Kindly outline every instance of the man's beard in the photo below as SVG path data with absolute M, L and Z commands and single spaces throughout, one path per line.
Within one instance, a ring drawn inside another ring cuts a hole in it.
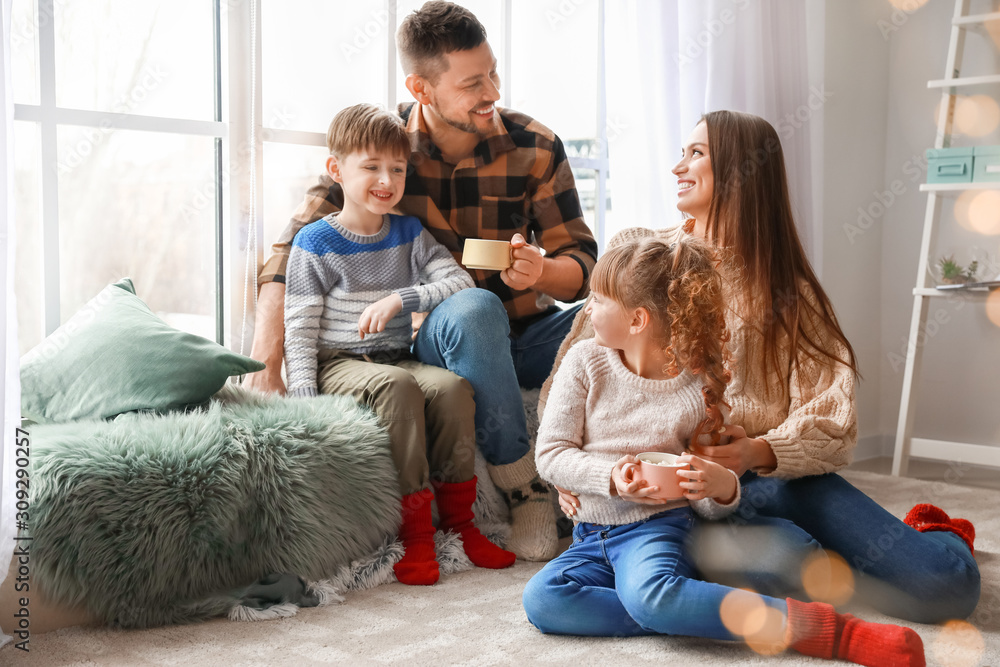
M 482 130 L 473 123 L 466 123 L 454 120 L 447 117 L 440 113 L 437 109 L 436 99 L 432 98 L 429 107 L 436 117 L 448 125 L 454 128 L 464 132 L 477 135 L 482 139 L 488 136 L 484 130 Z

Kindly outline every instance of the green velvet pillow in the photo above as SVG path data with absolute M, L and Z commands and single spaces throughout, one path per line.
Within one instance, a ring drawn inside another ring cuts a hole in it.
M 205 338 L 174 329 L 157 317 L 136 294 L 130 279 L 126 278 L 107 287 L 51 335 L 21 359 L 22 417 L 38 423 L 68 422 L 81 419 L 106 418 L 136 410 L 165 411 L 205 402 L 224 385 L 228 377 L 264 369 L 263 363 L 235 353 Z

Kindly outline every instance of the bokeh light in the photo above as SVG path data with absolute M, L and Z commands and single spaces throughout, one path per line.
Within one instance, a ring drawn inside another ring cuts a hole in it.
M 1000 48 L 1000 20 L 996 21 L 990 21 L 985 23 L 984 26 L 986 31 L 995 44 Z
M 957 100 L 962 96 L 955 96 L 955 101 L 953 102 L 948 96 L 942 96 L 942 99 L 935 102 L 933 106 L 933 116 L 935 128 L 939 125 L 942 108 L 942 101 L 946 104 L 954 103 L 957 104 Z M 946 105 L 944 109 L 948 109 Z
M 767 606 L 760 595 L 750 590 L 742 589 L 735 589 L 726 595 L 720 606 L 720 617 L 723 624 L 733 634 L 743 636 L 759 632 L 763 629 L 766 619 Z
M 854 576 L 847 562 L 838 554 L 828 551 L 820 551 L 810 556 L 803 565 L 802 572 L 803 588 L 812 600 L 828 603 L 837 606 L 845 603 L 850 600 L 855 591 Z
M 930 653 L 936 662 L 944 667 L 972 667 L 980 664 L 984 654 L 985 644 L 982 634 L 970 623 L 960 620 L 953 620 L 945 623 L 935 638 L 930 648 Z
M 968 206 L 968 221 L 972 230 L 984 235 L 995 235 L 1000 234 L 1000 190 L 982 190 L 975 193 Z
M 787 648 L 785 637 L 785 615 L 780 611 L 767 605 L 759 594 L 749 589 L 735 589 L 726 595 L 720 606 L 720 617 L 725 627 L 735 635 L 742 636 L 749 647 L 758 654 L 769 656 L 779 654 Z
M 973 231 L 970 219 L 969 209 L 974 198 L 981 191 L 973 190 L 964 190 L 956 199 L 954 205 L 954 217 L 959 226 L 969 231 Z
M 991 97 L 987 95 L 974 95 L 972 96 L 962 96 L 957 100 L 954 119 L 957 130 L 963 134 L 974 137 L 981 137 L 991 133 L 1000 125 L 1000 105 Z
M 783 652 L 787 647 L 785 636 L 785 614 L 772 607 L 766 607 L 763 624 L 760 630 L 744 638 L 748 647 L 760 655 L 771 656 Z
M 929 0 L 889 0 L 889 2 L 893 7 L 906 12 L 911 12 L 915 11 L 926 4 Z
M 1000 290 L 992 290 L 986 300 L 986 310 L 987 316 L 994 325 L 1000 327 Z

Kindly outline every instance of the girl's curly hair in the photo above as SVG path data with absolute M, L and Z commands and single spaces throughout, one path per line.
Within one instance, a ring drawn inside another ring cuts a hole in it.
M 704 377 L 703 395 L 708 415 L 697 427 L 691 439 L 693 445 L 701 434 L 711 434 L 712 445 L 719 442 L 718 429 L 725 423 L 719 405 L 729 406 L 723 402 L 724 391 L 731 378 L 730 369 L 731 358 L 727 343 L 730 337 L 725 320 L 726 306 L 721 278 L 717 270 L 718 259 L 715 250 L 700 240 L 687 237 L 669 244 L 654 237 L 621 244 L 609 249 L 599 259 L 590 277 L 591 290 L 612 299 L 626 309 L 644 307 L 649 313 L 668 361 L 665 371 L 675 377 L 685 369 Z

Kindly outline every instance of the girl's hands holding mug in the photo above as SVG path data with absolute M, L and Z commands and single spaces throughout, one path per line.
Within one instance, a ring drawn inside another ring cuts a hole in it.
M 705 498 L 713 498 L 722 504 L 730 504 L 735 498 L 738 490 L 736 477 L 730 470 L 719 464 L 688 453 L 677 458 L 678 463 L 684 463 L 689 465 L 694 469 L 681 469 L 676 473 L 687 480 L 680 483 L 681 487 L 686 490 L 684 496 L 689 500 L 697 500 Z
M 630 463 L 635 464 L 639 462 L 635 456 L 627 455 L 617 461 L 612 471 L 610 490 L 612 496 L 616 495 L 626 500 L 640 504 L 655 505 L 662 505 L 665 501 L 655 498 L 647 497 L 659 491 L 659 487 L 652 485 L 648 485 L 642 480 L 628 480 L 623 474 L 623 465 Z

